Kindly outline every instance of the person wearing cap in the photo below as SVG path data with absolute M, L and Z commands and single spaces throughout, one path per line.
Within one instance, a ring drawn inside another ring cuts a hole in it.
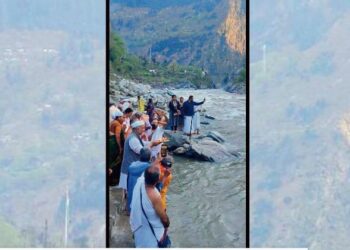
M 162 204 L 165 209 L 166 209 L 167 205 L 166 201 L 167 191 L 168 193 L 168 188 L 172 180 L 172 171 L 171 169 L 173 161 L 171 157 L 167 156 L 160 161 L 160 179 L 161 187 L 160 192 Z
M 120 152 L 123 150 L 123 146 L 124 142 L 123 140 L 122 131 L 123 133 L 125 128 L 124 121 L 125 119 L 124 115 L 121 111 L 117 110 L 113 112 L 111 116 L 113 120 L 110 124 L 110 135 L 114 135 L 117 142 L 118 147 Z
M 122 156 L 124 141 L 124 132 L 125 126 L 123 125 L 124 119 L 123 113 L 119 110 L 115 110 L 111 115 L 112 121 L 110 124 L 109 129 L 109 160 L 108 165 L 111 170 L 112 170 L 112 174 L 110 177 L 110 184 L 112 185 L 116 185 L 119 179 L 120 173 L 120 164 L 122 160 Z
M 120 109 L 115 105 L 117 104 L 113 104 L 113 103 L 109 105 L 109 123 L 111 123 L 114 119 L 112 118 L 112 114 L 116 111 L 120 111 Z
M 127 188 L 127 183 L 128 167 L 134 162 L 140 160 L 140 152 L 143 147 L 147 147 L 150 148 L 154 146 L 158 145 L 163 142 L 163 140 L 151 141 L 142 141 L 141 136 L 145 131 L 145 122 L 142 120 L 136 120 L 131 124 L 132 132 L 126 140 L 124 146 L 123 159 L 121 167 L 121 172 L 119 184 L 119 187 L 124 190 L 123 198 L 124 200 Z
M 150 165 L 151 155 L 151 151 L 148 147 L 143 147 L 140 152 L 140 160 L 133 162 L 128 168 L 127 190 L 127 207 L 129 212 L 131 211 L 131 207 L 130 207 L 132 199 L 133 191 L 135 185 L 137 181 L 137 180 Z
M 134 121 L 141 120 L 145 122 L 145 132 L 140 136 L 142 140 L 147 141 L 151 140 L 150 139 L 148 135 L 150 134 L 152 126 L 151 125 L 149 122 L 149 118 L 148 115 L 145 114 L 140 112 L 136 112 L 131 116 L 130 121 L 132 124 Z

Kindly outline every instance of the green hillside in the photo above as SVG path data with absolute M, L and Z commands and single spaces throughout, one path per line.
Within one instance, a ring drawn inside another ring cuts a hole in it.
M 25 246 L 25 242 L 24 241 L 21 237 L 17 230 L 12 226 L 4 221 L 4 219 L 0 217 L 0 246 L 3 247 L 7 248 L 8 247 L 23 247 Z
M 92 40 L 81 34 L 72 36 L 64 32 L 36 30 L 38 31 L 23 31 L 3 32 L 0 36 L 0 46 L 13 52 L 5 55 L 3 59 L 12 63 L 0 64 L 0 80 L 2 84 L 2 93 L 5 98 L 0 99 L 0 108 L 3 112 L 0 121 L 0 181 L 0 216 L 10 222 L 12 226 L 0 221 L 0 246 L 9 245 L 20 246 L 18 232 L 24 237 L 27 246 L 44 246 L 43 236 L 45 221 L 48 220 L 49 230 L 47 237 L 48 246 L 63 246 L 62 240 L 64 219 L 56 215 L 64 211 L 59 205 L 65 197 L 65 188 L 69 188 L 72 207 L 70 211 L 71 218 L 70 225 L 72 231 L 69 246 L 105 246 L 105 236 L 99 227 L 105 223 L 105 174 L 103 157 L 105 141 L 103 136 L 104 132 L 104 68 L 105 58 L 104 39 Z M 21 41 L 20 45 L 11 45 L 12 40 Z M 94 178 L 89 177 L 88 173 L 94 173 Z M 17 119 L 20 112 L 21 119 Z M 84 220 L 84 227 L 80 227 Z M 17 235 L 13 228 L 17 229 Z
M 125 78 L 150 84 L 167 84 L 190 83 L 200 88 L 210 87 L 212 82 L 210 76 L 200 68 L 193 66 L 180 65 L 174 62 L 166 63 L 158 63 L 153 60 L 150 60 L 146 58 L 137 56 L 127 52 L 125 43 L 120 36 L 113 32 L 110 38 L 110 63 L 112 72 L 113 72 Z

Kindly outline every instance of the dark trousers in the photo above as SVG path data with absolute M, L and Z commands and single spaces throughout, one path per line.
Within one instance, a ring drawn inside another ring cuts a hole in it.
M 172 112 L 170 112 L 170 120 L 171 130 L 175 130 L 175 131 L 177 130 L 178 122 L 178 115 L 174 115 L 176 114 Z

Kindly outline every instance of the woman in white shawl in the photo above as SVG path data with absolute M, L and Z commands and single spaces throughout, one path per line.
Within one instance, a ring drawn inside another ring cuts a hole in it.
M 201 105 L 199 106 L 194 106 L 194 109 L 195 113 L 193 117 L 192 126 L 193 126 L 192 131 L 194 131 L 194 133 L 199 134 L 200 126 L 200 117 Z

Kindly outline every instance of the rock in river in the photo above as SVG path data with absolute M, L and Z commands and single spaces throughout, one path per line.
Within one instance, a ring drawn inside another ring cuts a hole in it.
M 164 137 L 165 135 L 168 139 L 169 137 L 169 142 L 166 143 L 170 151 L 171 150 L 175 150 L 176 148 L 183 147 L 184 144 L 189 144 L 189 138 L 181 133 L 183 132 L 174 133 L 168 130 L 167 129 L 164 133 Z
M 197 143 L 197 142 L 192 143 L 191 148 L 190 150 L 186 152 L 186 155 L 196 159 L 213 162 L 223 162 L 228 161 L 234 159 L 238 158 L 237 157 L 231 154 L 226 148 L 226 147 L 215 141 L 210 140 L 208 139 L 204 139 Z
M 221 134 L 219 132 L 215 131 L 210 131 L 207 135 L 206 137 L 209 137 L 213 139 L 213 140 L 218 142 L 221 143 L 225 142 L 225 140 Z
M 209 115 L 205 115 L 205 118 L 212 120 L 215 120 L 215 117 Z
M 228 151 L 226 147 L 222 144 L 225 140 L 223 138 L 221 134 L 215 131 L 211 131 L 205 136 L 195 136 L 197 135 L 192 136 L 191 141 L 189 140 L 188 136 L 184 135 L 180 132 L 176 133 L 169 131 L 165 131 L 165 136 L 169 138 L 169 142 L 166 143 L 170 151 L 177 155 L 182 155 L 187 157 L 204 161 L 219 162 L 224 162 L 230 160 L 236 160 L 239 158 L 239 154 Z

